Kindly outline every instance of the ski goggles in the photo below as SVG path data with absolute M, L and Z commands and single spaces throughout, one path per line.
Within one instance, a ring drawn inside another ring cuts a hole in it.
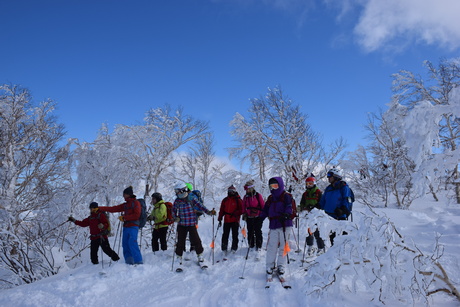
M 246 190 L 254 188 L 254 185 L 249 185 L 251 186 L 244 186 L 244 190 Z
M 174 189 L 176 195 L 177 194 L 181 194 L 187 192 L 187 188 L 181 188 L 179 189 Z
M 271 190 L 275 190 L 279 188 L 279 184 L 277 183 L 271 183 L 273 184 L 269 184 L 270 191 Z

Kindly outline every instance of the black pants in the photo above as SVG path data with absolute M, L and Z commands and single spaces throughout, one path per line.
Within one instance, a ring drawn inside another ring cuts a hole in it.
M 257 249 L 261 249 L 262 247 L 263 242 L 262 229 L 263 220 L 261 218 L 257 217 L 252 218 L 248 217 L 246 220 L 248 232 L 248 243 L 250 248 L 252 248 L 256 247 Z
M 325 247 L 324 241 L 323 240 L 320 236 L 319 230 L 317 228 L 312 236 L 310 233 L 306 239 L 308 247 L 313 245 L 313 236 L 316 240 L 318 248 L 319 249 L 321 249 Z
M 154 230 L 152 234 L 152 251 L 154 252 L 159 251 L 160 245 L 161 243 L 161 250 L 163 250 L 163 251 L 167 250 L 167 237 L 168 227 L 160 227 L 162 228 L 154 229 Z
M 232 232 L 232 247 L 231 249 L 235 251 L 238 249 L 238 238 L 239 224 L 238 222 L 234 222 L 232 223 L 224 223 L 223 226 L 223 233 L 222 238 L 221 247 L 223 251 L 226 251 L 228 246 L 228 242 L 230 231 Z
M 99 246 L 101 247 L 103 252 L 109 256 L 113 261 L 117 261 L 120 259 L 118 255 L 115 251 L 111 249 L 108 239 L 102 238 L 96 238 L 98 239 L 91 240 L 90 251 L 91 261 L 94 265 L 99 263 L 98 258 L 98 254 Z
M 184 226 L 178 225 L 177 228 L 177 243 L 175 252 L 176 254 L 177 255 L 181 257 L 186 247 L 186 242 L 187 234 L 189 235 L 189 239 L 192 246 L 194 246 L 197 255 L 203 253 L 204 249 L 196 227 L 194 226 Z

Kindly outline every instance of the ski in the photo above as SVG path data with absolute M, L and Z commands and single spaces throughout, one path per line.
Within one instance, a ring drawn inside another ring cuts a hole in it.
M 283 287 L 283 288 L 287 289 L 291 289 L 291 286 L 287 283 L 286 279 L 281 275 L 277 274 L 276 275 L 278 278 L 280 282 Z
M 273 282 L 273 274 L 269 274 L 267 273 L 266 283 L 265 287 L 266 289 L 270 288 L 270 287 Z

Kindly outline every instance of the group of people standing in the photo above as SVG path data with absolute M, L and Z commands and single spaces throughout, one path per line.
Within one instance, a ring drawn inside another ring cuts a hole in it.
M 267 274 L 273 274 L 274 269 L 280 275 L 284 274 L 286 261 L 286 248 L 293 223 L 292 218 L 296 211 L 295 202 L 292 195 L 285 190 L 284 182 L 281 177 L 274 177 L 269 179 L 270 196 L 265 200 L 261 194 L 256 191 L 254 180 L 249 180 L 244 186 L 245 194 L 242 199 L 232 184 L 227 190 L 227 196 L 222 200 L 218 215 L 218 228 L 223 227 L 221 246 L 223 253 L 227 254 L 230 233 L 233 237 L 229 252 L 236 252 L 238 248 L 238 237 L 241 216 L 246 223 L 248 234 L 247 239 L 250 250 L 254 250 L 259 254 L 263 245 L 262 226 L 264 221 L 267 217 L 269 221 L 269 229 L 266 256 L 266 266 Z M 122 241 L 124 259 L 127 264 L 142 264 L 143 262 L 137 241 L 141 208 L 140 204 L 133 192 L 132 187 L 127 187 L 123 193 L 125 203 L 111 207 L 100 207 L 94 202 L 90 203 L 91 215 L 83 221 L 78 221 L 69 216 L 69 220 L 82 227 L 90 226 L 91 238 L 91 260 L 93 264 L 98 264 L 97 251 L 100 245 L 103 251 L 115 262 L 119 259 L 118 255 L 111 249 L 107 239 L 105 215 L 99 212 L 124 212 L 119 218 L 123 223 L 123 230 Z M 185 183 L 178 183 L 174 189 L 176 198 L 172 206 L 172 217 L 177 225 L 175 255 L 181 259 L 186 248 L 187 235 L 192 246 L 196 253 L 198 262 L 204 262 L 203 253 L 204 249 L 197 228 L 198 218 L 200 214 L 216 215 L 216 210 L 210 210 L 203 205 L 202 199 L 192 192 L 192 187 Z M 316 180 L 313 176 L 305 179 L 305 191 L 302 196 L 298 210 L 309 212 L 314 208 L 321 209 L 336 220 L 346 220 L 351 211 L 351 191 L 338 170 L 334 168 L 327 173 L 329 184 L 323 192 L 316 186 Z M 153 208 L 147 219 L 154 222 L 152 238 L 152 251 L 167 250 L 167 242 L 166 238 L 169 224 L 166 204 L 160 193 L 156 192 L 151 195 Z M 313 252 L 313 237 L 317 240 L 318 254 L 324 253 L 325 245 L 317 228 L 312 233 L 309 228 L 307 242 L 309 255 Z M 336 233 L 331 233 L 330 238 L 332 245 Z

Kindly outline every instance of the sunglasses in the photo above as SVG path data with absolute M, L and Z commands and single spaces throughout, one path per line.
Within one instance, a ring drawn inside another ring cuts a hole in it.
M 311 187 L 315 185 L 316 184 L 312 182 L 308 182 L 307 181 L 306 186 Z

